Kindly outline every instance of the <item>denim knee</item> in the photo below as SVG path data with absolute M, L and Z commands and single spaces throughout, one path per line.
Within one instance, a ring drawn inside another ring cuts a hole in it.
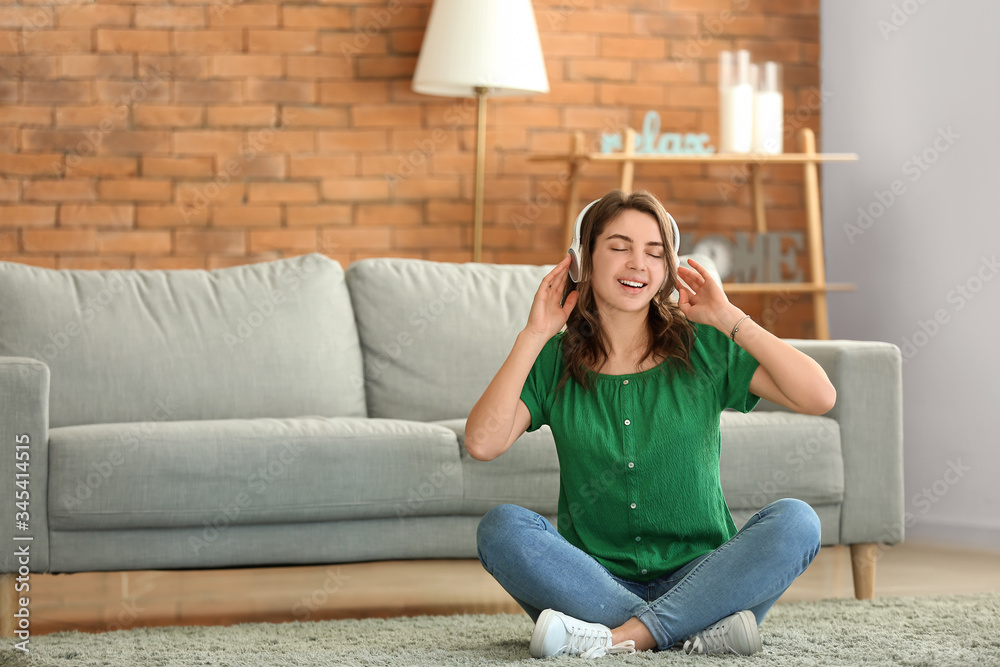
M 780 514 L 783 532 L 793 538 L 797 544 L 801 544 L 809 559 L 811 561 L 819 551 L 821 543 L 821 523 L 816 513 L 808 503 L 795 498 L 784 498 L 772 503 L 771 511 Z
M 484 554 L 489 553 L 497 543 L 504 544 L 508 542 L 507 538 L 511 527 L 519 520 L 523 518 L 529 511 L 522 507 L 511 504 L 503 504 L 491 508 L 483 517 L 477 526 L 477 548 L 480 560 L 484 561 Z

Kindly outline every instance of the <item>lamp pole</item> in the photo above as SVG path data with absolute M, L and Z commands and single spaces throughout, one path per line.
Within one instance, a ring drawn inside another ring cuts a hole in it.
M 478 263 L 482 261 L 482 241 L 484 209 L 485 163 L 486 128 L 486 110 L 488 87 L 477 86 L 474 88 L 477 98 L 478 108 L 476 161 L 473 255 L 473 262 Z

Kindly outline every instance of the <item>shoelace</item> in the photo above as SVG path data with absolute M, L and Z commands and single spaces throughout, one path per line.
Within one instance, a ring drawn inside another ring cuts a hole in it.
M 630 655 L 636 653 L 634 640 L 627 640 L 618 644 L 609 647 L 602 645 L 593 646 L 588 650 L 580 655 L 581 658 L 588 659 L 602 657 L 605 655 L 620 654 Z
M 718 650 L 727 653 L 738 653 L 726 644 L 725 638 L 726 632 L 726 628 L 719 626 L 714 626 L 703 631 L 692 639 L 685 642 L 684 649 L 686 653 L 696 653 L 701 654 L 708 653 L 712 653 Z

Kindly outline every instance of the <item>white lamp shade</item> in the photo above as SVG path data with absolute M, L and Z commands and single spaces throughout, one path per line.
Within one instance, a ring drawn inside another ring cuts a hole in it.
M 434 0 L 413 80 L 412 89 L 421 94 L 456 97 L 475 97 L 475 87 L 487 87 L 489 96 L 513 96 L 550 92 L 531 0 Z

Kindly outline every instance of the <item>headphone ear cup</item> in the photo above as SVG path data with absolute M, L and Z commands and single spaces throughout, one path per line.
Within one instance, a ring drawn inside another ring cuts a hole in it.
M 570 255 L 569 276 L 574 283 L 580 283 L 581 274 L 580 255 L 575 243 L 574 246 L 569 249 L 568 254 Z

